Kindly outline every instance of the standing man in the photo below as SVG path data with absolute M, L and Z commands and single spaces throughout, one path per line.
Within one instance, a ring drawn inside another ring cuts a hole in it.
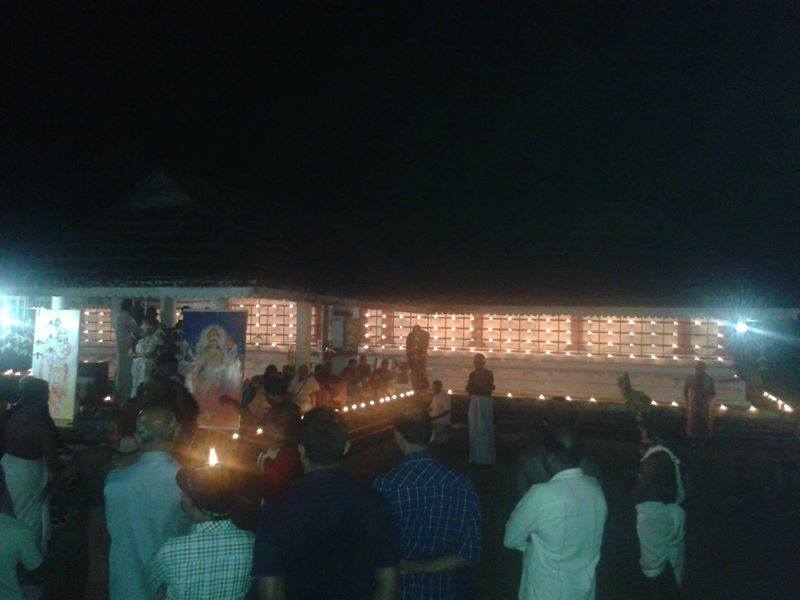
M 455 600 L 465 596 L 459 592 L 455 576 L 459 570 L 473 566 L 479 562 L 481 551 L 481 520 L 478 497 L 473 485 L 466 477 L 443 467 L 428 454 L 427 447 L 433 432 L 430 416 L 423 409 L 412 409 L 395 418 L 395 441 L 404 457 L 400 465 L 389 472 L 375 479 L 373 487 L 389 501 L 401 544 L 401 600 Z
M 170 410 L 157 406 L 152 406 L 142 410 L 136 421 L 136 438 L 142 452 L 138 463 L 110 472 L 105 483 L 106 520 L 111 540 L 109 562 L 109 588 L 111 600 L 151 600 L 153 596 L 148 580 L 148 567 L 155 554 L 168 539 L 186 533 L 190 524 L 180 506 L 180 491 L 176 482 L 176 475 L 180 468 L 170 452 L 177 429 L 177 421 Z
M 691 438 L 693 445 L 703 441 L 711 434 L 713 427 L 710 407 L 716 394 L 714 381 L 706 372 L 705 362 L 699 361 L 696 365 L 694 375 L 688 376 L 684 384 L 683 393 L 687 411 L 687 435 Z
M 469 458 L 470 463 L 481 465 L 494 465 L 496 460 L 495 437 L 493 418 L 492 392 L 495 388 L 492 372 L 485 368 L 485 356 L 479 353 L 474 356 L 474 370 L 470 373 L 466 389 L 470 399 L 468 414 L 470 447 Z
M 428 388 L 429 384 L 427 376 L 427 355 L 430 337 L 429 333 L 421 328 L 419 325 L 415 325 L 407 337 L 406 344 L 406 351 L 407 361 L 410 372 L 412 389 L 417 390 L 423 390 Z
M 132 357 L 130 353 L 140 333 L 138 324 L 133 315 L 133 303 L 131 299 L 124 299 L 115 320 L 116 348 L 115 378 L 116 384 L 116 397 L 119 402 L 127 402 L 131 395 L 133 381 L 132 374 Z
M 685 513 L 681 505 L 685 496 L 680 467 L 680 461 L 666 445 L 664 440 L 668 425 L 663 415 L 657 412 L 649 412 L 642 422 L 646 450 L 641 460 L 639 478 L 634 494 L 637 516 L 637 530 L 640 546 L 640 567 L 648 582 L 653 600 L 678 598 L 685 565 L 684 531 Z
M 389 505 L 379 494 L 354 482 L 340 468 L 349 446 L 345 424 L 332 409 L 318 408 L 308 413 L 302 421 L 298 447 L 305 475 L 284 493 L 267 501 L 264 506 L 257 532 L 253 563 L 253 574 L 257 579 L 260 600 L 302 599 L 307 600 L 390 600 L 396 597 L 399 556 Z
M 548 482 L 533 485 L 515 508 L 506 526 L 504 546 L 523 552 L 523 569 L 518 598 L 522 600 L 560 599 L 565 600 L 591 600 L 595 599 L 596 569 L 599 559 L 607 508 L 602 490 L 597 480 L 584 474 L 579 465 L 583 455 L 582 447 L 571 429 L 555 428 L 544 433 L 542 442 L 545 455 L 544 466 L 551 478 Z
M 159 550 L 150 566 L 149 579 L 152 592 L 157 595 L 163 591 L 166 598 L 181 598 L 241 600 L 247 595 L 252 583 L 250 574 L 254 540 L 253 534 L 238 528 L 231 520 L 230 515 L 233 508 L 235 494 L 231 474 L 226 468 L 219 466 L 190 470 L 182 469 L 178 472 L 176 480 L 181 490 L 181 503 L 184 511 L 193 524 L 188 534 L 170 539 Z
M 433 395 L 429 409 L 429 413 L 433 426 L 434 435 L 433 444 L 444 444 L 449 440 L 451 425 L 451 401 L 449 395 L 442 391 L 443 385 L 440 380 L 434 380 L 432 386 Z

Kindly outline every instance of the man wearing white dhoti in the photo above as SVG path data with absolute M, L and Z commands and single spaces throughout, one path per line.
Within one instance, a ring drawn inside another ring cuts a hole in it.
M 20 382 L 20 395 L 4 428 L 4 443 L 5 453 L 0 461 L 5 472 L 7 491 L 16 516 L 33 530 L 40 550 L 44 553 L 50 533 L 49 503 L 45 494 L 51 475 L 60 470 L 61 465 L 57 457 L 58 431 L 49 413 L 48 401 L 49 391 L 48 383 L 42 379 L 27 377 Z
M 474 360 L 474 370 L 470 373 L 466 389 L 470 397 L 468 416 L 470 445 L 469 458 L 470 463 L 481 465 L 494 465 L 496 460 L 495 437 L 493 418 L 492 392 L 494 388 L 493 373 L 485 368 L 485 355 L 476 353 Z
M 158 351 L 163 341 L 163 336 L 148 323 L 143 323 L 142 328 L 142 337 L 136 344 L 132 352 L 132 363 L 131 370 L 132 378 L 131 397 L 136 397 L 140 386 L 149 380 L 155 368 Z
M 123 402 L 127 401 L 131 396 L 132 384 L 132 357 L 130 352 L 134 345 L 139 334 L 139 327 L 133 316 L 133 304 L 130 299 L 126 299 L 122 303 L 115 320 L 116 348 L 115 378 L 117 399 Z

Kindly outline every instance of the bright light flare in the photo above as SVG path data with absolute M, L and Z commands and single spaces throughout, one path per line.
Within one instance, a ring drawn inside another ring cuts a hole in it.
M 735 329 L 737 333 L 742 334 L 746 333 L 749 329 L 749 325 L 745 322 L 744 321 L 740 321 L 735 324 Z
M 218 457 L 216 451 L 214 447 L 211 447 L 209 451 L 208 464 L 212 467 L 217 465 L 219 461 L 218 462 Z

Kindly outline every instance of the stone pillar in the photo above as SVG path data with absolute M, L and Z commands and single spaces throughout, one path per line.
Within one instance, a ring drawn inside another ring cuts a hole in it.
M 66 298 L 62 296 L 53 296 L 51 299 L 51 309 L 58 310 L 66 308 Z
M 175 298 L 169 297 L 161 298 L 160 306 L 161 320 L 165 327 L 174 327 L 177 321 L 176 314 L 176 305 Z
M 229 298 L 216 298 L 213 304 L 215 310 L 222 311 L 226 311 L 230 309 L 229 302 Z
M 310 364 L 311 354 L 311 330 L 312 308 L 311 304 L 307 302 L 299 301 L 296 304 L 296 313 L 295 364 L 296 368 L 304 364 Z

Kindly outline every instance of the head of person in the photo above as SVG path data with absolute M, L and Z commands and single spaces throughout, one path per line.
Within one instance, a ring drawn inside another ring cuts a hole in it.
M 177 420 L 173 411 L 168 407 L 156 404 L 144 407 L 139 413 L 136 419 L 136 430 L 135 437 L 139 447 L 144 451 L 168 450 L 175 439 L 178 428 Z
M 266 379 L 270 377 L 276 377 L 278 374 L 278 370 L 276 366 L 277 365 L 271 364 L 265 368 L 264 374 L 264 378 Z
M 29 376 L 21 379 L 19 383 L 19 393 L 18 402 L 23 407 L 40 410 L 49 410 L 48 406 L 49 396 L 49 384 L 45 380 L 35 377 Z
M 475 370 L 476 369 L 481 369 L 485 367 L 485 360 L 486 362 L 485 355 L 478 353 L 474 356 L 474 361 L 473 361 Z
M 133 313 L 134 304 L 132 300 L 130 299 L 124 299 L 121 303 L 120 308 L 125 311 L 131 314 Z
M 706 363 L 703 361 L 698 361 L 695 366 L 695 373 L 699 376 L 705 374 L 706 370 Z
M 357 366 L 357 362 L 356 359 L 352 358 L 353 359 L 348 360 L 348 368 L 353 369 Z
M 395 417 L 394 422 L 394 436 L 395 442 L 401 451 L 405 455 L 424 451 L 431 440 L 433 435 L 433 426 L 428 412 L 420 408 L 410 408 L 405 410 Z
M 623 396 L 627 395 L 632 389 L 631 379 L 628 373 L 624 372 L 622 375 L 617 378 L 617 386 L 620 392 Z
M 158 323 L 159 319 L 159 314 L 158 309 L 154 306 L 148 306 L 145 312 L 145 319 L 149 324 L 154 324 Z
M 583 445 L 573 426 L 568 423 L 557 423 L 551 427 L 544 429 L 542 433 L 542 447 L 544 454 L 543 466 L 551 477 L 562 471 L 578 467 L 583 459 L 584 455 Z
M 672 413 L 668 413 L 660 410 L 651 410 L 644 414 L 639 425 L 643 443 L 648 446 L 652 446 L 661 444 L 670 437 L 671 433 L 675 432 L 679 427 L 671 417 Z
M 159 356 L 156 362 L 156 374 L 168 378 L 178 374 L 179 368 L 179 364 L 177 359 L 174 355 L 164 354 Z
M 359 358 L 359 365 L 366 365 L 368 362 L 368 360 L 366 356 L 365 355 L 361 355 Z
M 432 393 L 435 395 L 440 394 L 442 391 L 443 386 L 442 381 L 438 380 L 434 380 L 432 383 Z
M 283 378 L 276 376 L 265 378 L 263 385 L 265 396 L 267 401 L 271 406 L 275 406 L 285 401 L 287 393 L 287 385 Z
M 277 448 L 296 447 L 298 443 L 301 420 L 298 411 L 289 406 L 280 406 L 270 412 L 270 416 L 263 425 L 263 444 L 265 448 Z
M 234 505 L 235 493 L 232 474 L 226 467 L 217 466 L 192 469 L 180 469 L 176 475 L 176 481 L 181 491 L 181 507 L 188 517 L 194 522 L 199 522 L 223 520 L 229 518 Z
M 282 374 L 283 376 L 287 381 L 291 379 L 294 375 L 294 367 L 290 365 L 287 364 L 282 367 Z
M 350 447 L 346 426 L 337 413 L 330 408 L 316 408 L 307 413 L 301 423 L 298 448 L 305 472 L 321 469 L 339 467 Z
M 418 325 L 414 325 L 412 329 L 413 332 L 417 332 L 421 331 L 421 327 Z
M 385 359 L 382 359 L 380 364 L 380 368 L 385 370 L 389 369 L 390 362 L 388 361 L 390 360 L 383 358 Z
M 306 379 L 309 375 L 309 368 L 307 364 L 301 364 L 298 369 L 298 377 L 301 381 Z

